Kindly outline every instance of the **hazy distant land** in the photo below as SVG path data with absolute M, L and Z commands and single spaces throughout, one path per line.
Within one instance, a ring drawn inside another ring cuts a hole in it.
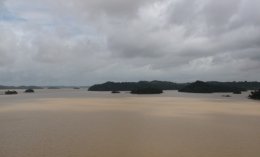
M 140 81 L 138 82 L 108 82 L 101 84 L 96 84 L 92 86 L 90 86 L 88 90 L 91 91 L 129 91 L 133 90 L 137 88 L 146 87 L 156 87 L 163 90 L 181 90 L 188 86 L 197 82 L 201 82 L 203 81 L 198 81 L 191 83 L 177 83 L 166 81 Z M 199 84 L 196 86 L 205 86 L 210 86 L 212 92 L 210 93 L 214 93 L 215 91 L 213 91 L 214 89 L 218 88 L 218 91 L 216 91 L 217 92 L 223 92 L 220 90 L 228 90 L 226 91 L 231 92 L 234 90 L 242 90 L 240 91 L 249 90 L 253 90 L 260 89 L 260 82 L 249 82 L 245 81 L 237 82 L 223 82 L 213 81 L 209 81 L 207 82 L 203 82 L 204 84 Z M 232 89 L 230 90 L 227 89 Z M 201 92 L 204 93 L 206 92 Z
M 196 93 L 231 93 L 240 94 L 248 90 L 253 90 L 260 89 L 260 82 L 246 82 L 248 81 L 240 82 L 224 82 L 210 81 L 208 82 L 198 81 L 191 83 L 176 83 L 165 81 L 140 81 L 138 82 L 108 82 L 101 84 L 97 84 L 89 87 L 88 90 L 91 91 L 131 91 L 131 93 L 140 94 L 160 94 L 165 90 L 178 90 L 179 92 Z
M 108 82 L 101 84 L 96 84 L 89 87 L 85 86 L 80 86 L 82 87 L 76 86 L 6 86 L 0 85 L 0 89 L 4 90 L 4 89 L 9 91 L 5 91 L 6 94 L 18 94 L 15 90 L 8 90 L 10 89 L 24 89 L 27 94 L 26 90 L 41 89 L 47 88 L 48 89 L 57 89 L 68 88 L 77 89 L 77 90 L 81 88 L 88 89 L 88 91 L 110 91 L 113 93 L 120 93 L 120 91 L 129 91 L 133 94 L 161 94 L 165 90 L 178 90 L 179 92 L 196 93 L 231 93 L 240 94 L 243 92 L 250 90 L 256 90 L 260 89 L 260 82 L 249 82 L 245 81 L 241 82 L 227 82 L 207 81 L 209 82 L 198 81 L 191 83 L 177 83 L 166 81 L 160 81 L 154 80 L 156 81 L 150 81 L 128 82 Z M 254 98 L 254 96 L 250 96 L 250 98 Z M 229 97 L 229 94 L 224 96 Z

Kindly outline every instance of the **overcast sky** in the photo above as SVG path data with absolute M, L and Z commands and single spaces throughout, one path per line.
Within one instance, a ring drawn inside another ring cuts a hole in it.
M 239 81 L 260 81 L 260 0 L 255 0 L 0 0 L 0 84 L 7 85 L 89 85 L 109 81 L 167 80 L 177 82 L 185 82 L 198 80 Z

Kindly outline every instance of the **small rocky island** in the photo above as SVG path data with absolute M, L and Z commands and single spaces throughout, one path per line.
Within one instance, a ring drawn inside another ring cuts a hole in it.
M 18 92 L 14 90 L 7 90 L 9 91 L 5 91 L 5 95 L 14 95 L 18 94 Z
M 25 93 L 34 93 L 34 90 L 32 89 L 28 89 L 23 92 Z
M 196 93 L 241 93 L 242 91 L 246 91 L 246 89 L 239 87 L 227 85 L 213 82 L 209 82 L 197 81 L 195 82 L 190 84 L 179 90 L 179 92 Z
M 159 94 L 163 93 L 163 90 L 159 88 L 153 87 L 145 87 L 143 88 L 138 88 L 131 91 L 131 94 Z
M 121 91 L 116 91 L 114 90 L 110 92 L 113 94 L 119 94 L 120 92 Z
M 242 94 L 242 91 L 234 91 L 233 94 Z
M 249 96 L 250 99 L 260 100 L 260 89 L 252 92 L 251 93 Z
M 229 95 L 222 95 L 222 97 L 232 97 Z

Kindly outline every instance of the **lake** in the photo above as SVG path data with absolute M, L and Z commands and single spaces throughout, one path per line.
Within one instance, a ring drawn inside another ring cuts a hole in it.
M 85 89 L 76 90 L 74 89 L 41 89 L 32 94 L 27 94 L 20 90 L 18 95 L 0 95 L 0 157 L 7 157 L 116 157 L 233 157 L 260 157 L 260 101 L 256 101 L 247 99 L 248 92 L 238 95 L 231 94 L 230 98 L 222 97 L 223 93 L 211 94 L 202 94 L 180 93 L 176 91 L 166 91 L 160 95 L 132 95 L 128 92 L 122 92 L 119 94 L 112 94 L 109 92 L 90 92 Z

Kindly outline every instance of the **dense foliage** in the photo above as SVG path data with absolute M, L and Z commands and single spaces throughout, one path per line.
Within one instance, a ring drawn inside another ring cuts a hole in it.
M 228 85 L 223 83 L 213 83 L 207 82 L 197 81 L 195 82 L 190 84 L 179 90 L 180 92 L 197 93 L 216 93 L 221 92 L 226 93 L 224 92 L 240 93 L 242 91 L 246 91 L 246 89 L 244 88 L 233 86 Z
M 25 93 L 34 93 L 34 90 L 32 89 L 29 89 L 25 90 Z
M 13 95 L 18 94 L 18 92 L 13 90 L 9 90 L 5 92 L 5 95 Z
M 251 93 L 249 96 L 249 98 L 253 99 L 257 99 L 260 100 L 260 89 L 252 92 Z
M 163 90 L 177 90 L 180 88 L 184 87 L 187 84 L 178 84 L 170 82 L 164 81 L 150 81 L 152 82 L 144 81 L 141 81 L 137 82 L 107 82 L 103 84 L 99 84 L 91 86 L 88 90 L 91 91 L 132 91 L 132 90 L 140 88 L 153 87 Z
M 97 84 L 92 86 L 87 90 L 92 91 L 130 91 L 139 88 L 149 87 L 150 86 L 158 88 L 164 90 L 180 90 L 180 91 L 184 90 L 186 86 L 194 84 L 195 83 L 176 83 L 164 81 L 150 81 L 152 82 L 145 81 L 142 81 L 138 82 L 108 82 L 101 84 Z M 242 91 L 247 90 L 251 90 L 260 89 L 260 82 L 246 82 L 248 81 L 242 82 L 221 82 L 212 81 L 208 82 L 203 82 L 206 84 L 198 84 L 199 88 L 197 92 L 204 91 L 204 93 L 213 92 L 217 92 L 221 91 L 228 92 L 240 93 Z
M 255 90 L 260 89 L 260 82 L 255 82 L 257 81 L 253 82 L 244 81 L 236 82 L 237 81 L 231 82 L 223 82 L 209 81 L 211 82 L 206 82 L 208 83 L 216 85 L 223 85 L 237 87 L 243 88 L 249 90 Z
M 144 88 L 138 88 L 131 91 L 132 94 L 160 94 L 164 92 L 161 90 L 161 89 L 153 87 L 146 87 Z

